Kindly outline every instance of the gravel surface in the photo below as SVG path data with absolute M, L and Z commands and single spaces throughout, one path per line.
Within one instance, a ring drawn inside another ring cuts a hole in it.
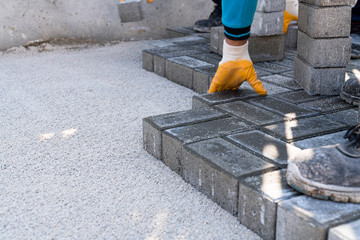
M 140 41 L 74 50 L 48 47 L 51 51 L 40 52 L 33 50 L 16 49 L 0 54 L 0 218 L 0 239 L 226 239 L 259 239 L 259 237 L 238 223 L 237 219 L 229 214 L 188 184 L 142 148 L 142 118 L 165 113 L 190 109 L 193 92 L 156 75 L 141 69 L 141 50 L 148 46 Z

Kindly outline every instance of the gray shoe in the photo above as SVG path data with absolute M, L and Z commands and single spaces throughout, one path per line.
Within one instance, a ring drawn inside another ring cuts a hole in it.
M 347 102 L 356 106 L 360 106 L 360 80 L 355 77 L 352 77 L 343 84 L 340 93 L 340 97 Z
M 312 149 L 307 149 L 302 151 L 293 159 L 289 161 L 287 173 L 287 180 L 290 186 L 298 191 L 316 198 L 344 202 L 360 203 L 360 123 L 350 129 L 344 136 L 349 141 L 335 145 Z

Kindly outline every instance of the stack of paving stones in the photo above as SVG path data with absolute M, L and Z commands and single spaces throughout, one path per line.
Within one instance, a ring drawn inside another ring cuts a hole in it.
M 283 12 L 286 6 L 285 0 L 259 0 L 255 14 L 253 23 L 251 27 L 251 36 L 249 40 L 249 53 L 253 62 L 259 62 L 281 60 L 284 58 L 285 41 L 285 36 L 283 33 L 283 26 L 284 16 Z M 217 54 L 222 55 L 223 42 L 225 37 L 223 27 L 217 27 L 211 29 L 211 50 Z M 296 46 L 294 43 L 294 37 L 290 37 L 288 43 Z M 291 30 L 289 35 L 294 33 Z
M 268 91 L 268 96 L 264 97 L 257 95 L 246 82 L 239 90 L 212 94 L 194 95 L 193 100 L 193 109 L 189 110 L 150 117 L 143 119 L 143 143 L 146 150 L 182 177 L 187 182 L 239 219 L 239 222 L 266 239 L 346 239 L 352 234 L 359 238 L 360 205 L 319 200 L 305 196 L 295 191 L 287 185 L 285 177 L 288 160 L 301 149 L 339 143 L 346 129 L 358 122 L 358 110 L 343 101 L 337 96 L 313 96 L 306 93 L 293 78 L 293 68 L 296 51 L 287 49 L 284 60 L 254 64 L 259 77 Z M 174 38 L 150 42 L 156 48 L 143 51 L 143 68 L 162 74 L 166 77 L 175 77 L 180 84 L 193 87 L 200 85 L 196 81 L 203 82 L 204 87 L 201 91 L 207 91 L 209 80 L 216 70 L 208 71 L 220 60 L 218 56 L 210 52 L 209 35 L 197 35 L 189 29 L 172 29 Z M 346 69 L 350 76 L 353 70 L 360 68 L 360 60 L 352 60 Z M 195 77 L 201 73 L 202 77 Z
M 346 67 L 350 59 L 351 53 L 350 22 L 351 24 L 351 5 L 354 0 L 338 0 L 334 1 L 324 0 L 300 0 L 299 7 L 299 20 L 298 25 L 299 29 L 298 36 L 298 54 L 295 60 L 295 78 L 309 94 L 332 95 L 339 94 L 343 82 L 344 84 Z

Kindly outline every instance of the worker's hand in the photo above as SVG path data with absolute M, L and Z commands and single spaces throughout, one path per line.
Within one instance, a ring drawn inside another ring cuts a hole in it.
M 266 89 L 263 86 L 261 81 L 257 79 L 257 76 L 254 69 L 253 64 L 250 60 L 244 60 L 238 59 L 234 61 L 228 61 L 220 64 L 214 77 L 209 88 L 208 93 L 219 92 L 221 91 L 234 90 L 238 89 L 244 81 L 248 81 L 249 83 L 259 95 L 266 95 L 267 93 Z

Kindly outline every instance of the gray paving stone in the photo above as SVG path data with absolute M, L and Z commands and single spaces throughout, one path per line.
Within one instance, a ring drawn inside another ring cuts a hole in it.
M 345 102 L 339 97 L 329 97 L 325 98 L 321 98 L 316 100 L 303 103 L 300 104 L 300 106 L 317 111 L 323 113 L 327 113 L 341 110 L 354 108 L 354 106 Z
M 192 57 L 196 59 L 201 60 L 210 64 L 215 65 L 213 66 L 218 66 L 219 62 L 221 61 L 222 57 L 217 54 L 213 53 L 198 53 L 200 54 L 196 54 L 193 56 Z
M 360 122 L 359 113 L 358 109 L 351 109 L 343 111 L 332 113 L 333 114 L 328 114 L 327 117 L 329 117 L 332 119 L 339 121 L 348 125 L 349 126 L 353 126 L 359 123 Z
M 336 6 L 351 5 L 355 4 L 355 0 L 330 0 L 332 1 L 326 0 L 301 0 L 298 2 L 302 2 L 307 3 L 311 5 L 320 6 Z
M 176 51 L 166 52 L 155 53 L 153 57 L 154 64 L 153 62 L 154 73 L 155 73 L 160 76 L 165 77 L 166 77 L 166 60 L 170 58 L 183 56 L 187 56 L 188 57 L 194 55 L 200 54 L 203 52 L 196 50 L 184 50 L 180 51 Z
M 360 240 L 360 219 L 355 221 L 338 226 L 330 229 L 329 234 L 328 240 Z
M 207 67 L 212 67 L 214 66 L 210 64 L 203 61 L 199 60 L 186 56 L 181 56 L 183 57 L 178 57 L 170 58 L 166 60 L 166 65 L 165 70 L 166 72 L 166 76 L 169 80 L 174 82 L 191 89 L 193 88 L 193 76 L 194 68 Z
M 286 49 L 284 54 L 285 58 L 292 59 L 290 60 L 294 60 L 295 56 L 297 55 L 297 51 L 290 51 L 290 49 Z
M 270 125 L 263 127 L 261 130 L 284 141 L 289 142 L 298 141 L 304 139 L 313 137 L 332 133 L 347 129 L 347 126 L 344 124 L 336 122 L 330 120 L 324 116 L 318 116 L 314 117 L 307 118 L 294 120 L 290 121 L 286 121 L 282 123 Z
M 194 44 L 207 43 L 208 41 L 208 39 L 200 36 L 192 35 L 187 36 L 178 38 L 172 38 L 164 40 L 164 41 L 172 43 L 179 45 L 190 45 Z
M 120 2 L 122 3 L 118 4 L 118 10 L 120 18 L 122 23 L 143 21 L 141 20 L 143 20 L 141 5 L 141 0 L 127 0 L 129 1 Z
M 289 67 L 293 68 L 294 64 L 294 59 L 284 58 L 283 60 L 279 61 L 272 62 L 275 64 L 281 65 L 282 66 Z
M 326 240 L 328 231 L 331 227 L 354 220 L 360 217 L 360 204 L 342 203 L 338 203 L 331 201 L 320 200 L 304 196 L 300 196 L 280 202 L 278 207 L 276 239 L 280 240 L 285 239 L 301 240 L 305 239 L 310 240 Z
M 261 81 L 269 82 L 273 84 L 279 85 L 286 88 L 293 90 L 301 90 L 302 88 L 293 78 L 277 74 L 272 75 L 263 77 L 260 78 Z
M 343 137 L 346 131 L 342 131 L 338 132 L 315 137 L 299 141 L 297 141 L 293 143 L 294 145 L 295 146 L 302 149 L 315 148 L 316 148 L 329 145 L 334 145 L 336 144 L 344 141 L 344 139 Z
M 283 33 L 283 28 L 284 14 L 282 9 L 281 11 L 273 12 L 262 12 L 256 11 L 255 14 L 253 22 L 251 26 L 251 32 L 253 35 L 260 36 L 265 36 L 282 35 Z
M 181 46 L 173 44 L 171 46 L 167 46 L 163 47 L 154 46 L 154 48 L 150 49 L 149 49 L 142 50 L 153 55 L 155 54 L 169 52 L 175 52 L 179 51 L 192 50 L 190 46 Z M 147 41 L 146 43 L 152 42 L 163 41 L 161 40 L 155 40 L 151 41 Z M 167 42 L 166 42 L 164 43 L 169 43 Z M 154 45 L 152 44 L 151 44 L 149 45 Z M 155 45 L 157 45 L 156 43 Z
M 293 66 L 283 66 L 276 64 L 272 62 L 265 62 L 261 63 L 255 63 L 254 65 L 256 70 L 258 68 L 272 73 L 275 74 L 277 74 L 293 70 L 292 67 Z
M 238 204 L 239 179 L 245 177 L 254 175 L 273 170 L 277 167 L 230 143 L 223 139 L 217 138 L 186 145 L 184 148 L 182 162 L 184 179 L 222 207 L 234 215 L 237 215 Z
M 270 1 L 266 0 L 259 0 L 258 2 L 256 11 L 265 12 L 271 12 L 284 11 L 286 6 L 286 2 L 283 0 L 274 0 Z
M 293 70 L 291 71 L 281 73 L 279 74 L 289 77 L 294 78 L 294 71 Z
M 319 94 L 320 95 L 339 95 L 341 87 L 345 80 L 345 76 L 346 68 L 315 68 L 310 65 L 299 58 L 295 57 L 294 75 L 294 79 L 305 89 L 308 94 L 313 95 Z
M 289 91 L 289 89 L 273 84 L 269 82 L 264 82 L 266 81 L 262 82 L 264 87 L 267 91 L 267 95 L 269 96 L 271 95 L 280 93 Z M 240 89 L 252 91 L 254 92 L 253 88 L 251 86 L 248 82 L 244 82 L 241 86 Z
M 174 38 L 183 37 L 189 35 L 196 34 L 197 32 L 190 28 L 182 27 L 177 27 L 175 28 L 167 28 L 166 30 L 168 38 Z
M 212 29 L 211 27 L 210 43 L 210 47 L 211 51 L 218 54 L 222 54 L 219 49 L 219 41 L 221 41 L 221 39 L 219 39 L 219 32 L 222 31 L 223 33 L 223 27 L 213 27 Z
M 168 42 L 164 40 L 147 40 L 149 41 L 145 41 L 145 43 L 154 47 L 158 49 L 160 48 L 175 47 L 179 47 L 176 44 Z
M 266 109 L 272 112 L 276 113 L 280 115 L 285 119 L 292 119 L 309 116 L 313 116 L 317 114 L 315 111 L 307 109 L 303 107 L 290 103 L 274 98 L 270 97 L 266 97 L 264 98 L 255 99 L 251 99 L 247 102 L 251 102 L 250 103 Z
M 311 64 L 314 68 L 321 67 L 346 67 L 349 62 L 351 54 L 351 37 L 341 38 L 335 38 L 317 39 L 309 37 L 308 35 L 300 31 L 299 30 L 298 37 L 298 54 L 302 59 Z
M 298 30 L 297 22 L 295 23 L 290 23 L 288 29 L 287 34 L 286 32 L 285 43 L 285 47 L 290 48 L 296 49 L 297 48 Z
M 208 43 L 195 44 L 186 46 L 187 47 L 190 49 L 197 50 L 201 51 L 205 53 L 210 53 L 212 52 L 210 48 L 210 43 L 206 42 Z
M 158 159 L 162 160 L 162 131 L 171 128 L 187 125 L 224 117 L 227 115 L 213 108 L 199 108 L 190 110 L 172 113 L 149 117 L 143 119 L 143 145 L 145 150 Z
M 305 33 L 312 38 L 329 38 L 348 37 L 350 34 L 351 12 L 351 6 L 324 7 L 319 7 L 299 2 L 299 19 L 298 24 L 299 30 Z
M 271 160 L 271 162 L 280 167 L 283 168 L 287 166 L 288 160 L 292 158 L 296 154 L 300 151 L 300 149 L 282 141 L 262 132 L 256 130 L 247 132 L 230 135 L 226 137 L 229 141 L 246 149 L 258 156 Z
M 281 93 L 279 94 L 273 95 L 273 97 L 281 99 L 291 103 L 297 104 L 314 100 L 316 100 L 324 97 L 322 96 L 314 95 L 310 95 L 305 92 L 307 91 L 302 90 L 300 91 L 293 91 L 285 93 Z
M 234 102 L 217 105 L 214 107 L 220 109 L 247 122 L 249 122 L 256 125 L 264 125 L 272 123 L 279 122 L 283 121 L 283 117 L 279 115 L 273 113 L 249 103 L 242 101 L 236 101 Z
M 207 68 L 197 68 L 194 70 L 193 83 L 193 89 L 195 92 L 203 94 L 207 92 L 209 88 L 211 81 L 216 73 L 217 67 L 211 67 Z
M 264 239 L 275 239 L 276 226 L 277 206 L 279 202 L 300 195 L 287 184 L 285 175 L 286 173 L 285 169 L 280 171 L 274 171 L 259 175 L 246 178 L 239 183 L 239 205 L 238 218 L 241 223 L 242 224 L 256 233 Z
M 262 69 L 258 69 L 260 68 L 256 69 L 255 68 L 256 75 L 257 73 L 258 78 L 261 77 L 270 75 L 273 73 L 264 70 Z
M 142 51 L 142 68 L 148 71 L 153 72 L 154 70 L 154 61 L 153 54 L 151 54 L 146 51 Z
M 219 137 L 230 134 L 236 132 L 246 131 L 254 128 L 238 119 L 232 117 L 228 118 L 218 119 L 206 122 L 199 123 L 191 125 L 185 126 L 169 129 L 164 131 L 162 135 L 163 162 L 168 166 L 174 171 L 180 174 L 182 170 L 180 163 L 183 145 L 194 142 L 212 138 Z
M 247 99 L 248 98 L 261 97 L 256 93 L 252 90 L 244 89 L 237 89 L 239 90 L 231 91 L 227 91 L 208 94 L 205 94 L 197 96 L 197 95 L 193 96 L 193 98 L 192 107 L 195 108 L 205 106 L 212 106 L 220 104 L 227 103 L 235 101 Z

